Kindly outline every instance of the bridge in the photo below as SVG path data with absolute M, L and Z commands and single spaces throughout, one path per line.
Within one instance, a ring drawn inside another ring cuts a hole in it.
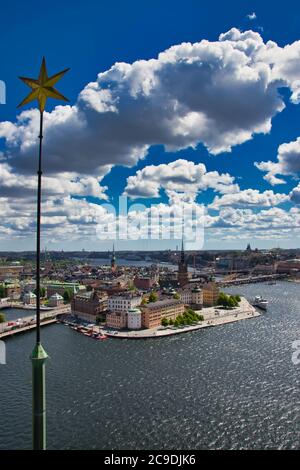
M 4 338 L 10 337 L 16 334 L 18 334 L 35 329 L 36 327 L 35 311 L 36 310 L 32 309 L 32 316 L 23 317 L 20 319 L 21 321 L 14 325 L 10 325 L 10 323 L 17 322 L 16 320 L 7 321 L 7 322 L 0 323 L 0 340 Z M 66 305 L 68 306 L 59 307 L 45 312 L 41 311 L 41 327 L 51 324 L 56 322 L 58 317 L 62 315 L 69 314 L 71 313 L 70 305 Z
M 217 282 L 218 285 L 224 287 L 234 285 L 239 285 L 253 283 L 272 281 L 283 279 L 287 277 L 287 274 L 272 274 L 270 275 L 266 275 L 250 276 L 243 278 L 236 278 Z

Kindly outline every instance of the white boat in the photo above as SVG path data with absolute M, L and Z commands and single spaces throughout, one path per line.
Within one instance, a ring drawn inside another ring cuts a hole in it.
M 253 302 L 253 306 L 259 307 L 260 308 L 264 310 L 267 310 L 268 305 L 268 301 L 261 296 L 256 296 Z

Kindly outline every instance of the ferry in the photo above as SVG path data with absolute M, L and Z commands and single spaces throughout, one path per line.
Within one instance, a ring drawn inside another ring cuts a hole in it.
M 268 301 L 261 296 L 256 296 L 252 304 L 256 307 L 259 307 L 260 309 L 267 310 L 268 305 Z

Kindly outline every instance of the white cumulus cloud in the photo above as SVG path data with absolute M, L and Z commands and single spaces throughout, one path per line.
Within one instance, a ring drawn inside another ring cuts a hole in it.
M 221 35 L 218 41 L 203 40 L 197 43 L 183 43 L 169 48 L 153 59 L 136 61 L 131 64 L 117 62 L 108 70 L 99 74 L 96 81 L 89 83 L 81 92 L 74 106 L 58 106 L 50 113 L 45 113 L 45 169 L 47 173 L 72 172 L 101 175 L 113 165 L 131 166 L 146 155 L 150 146 L 154 144 L 163 144 L 167 150 L 177 150 L 203 143 L 212 154 L 230 151 L 232 147 L 248 140 L 256 133 L 266 133 L 270 131 L 272 118 L 285 107 L 284 102 L 277 89 L 283 86 L 290 87 L 295 93 L 300 79 L 299 56 L 300 47 L 298 43 L 282 48 L 272 41 L 265 43 L 259 33 L 251 31 L 242 32 L 235 28 Z M 36 148 L 36 130 L 38 126 L 38 110 L 26 110 L 19 115 L 16 122 L 0 122 L 0 137 L 6 138 L 6 157 L 12 166 L 22 172 L 32 172 L 34 165 L 32 155 Z
M 289 195 L 277 193 L 274 193 L 271 189 L 263 192 L 253 189 L 247 189 L 234 193 L 230 194 L 226 194 L 220 197 L 216 196 L 214 200 L 209 207 L 213 209 L 218 209 L 225 206 L 236 207 L 270 207 L 275 206 L 288 201 L 290 199 Z
M 228 174 L 219 174 L 217 171 L 207 172 L 204 164 L 199 164 L 183 159 L 179 159 L 168 164 L 152 165 L 147 166 L 140 170 L 134 175 L 127 178 L 127 184 L 125 189 L 125 193 L 132 198 L 155 198 L 160 196 L 160 190 L 164 189 L 170 197 L 174 197 L 174 193 L 184 193 L 185 197 L 190 196 L 193 200 L 199 191 L 203 191 L 209 188 L 221 193 L 228 193 L 237 191 L 239 189 L 238 185 L 234 183 L 234 177 Z

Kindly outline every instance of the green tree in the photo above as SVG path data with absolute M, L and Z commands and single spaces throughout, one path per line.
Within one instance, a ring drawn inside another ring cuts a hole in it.
M 158 300 L 158 296 L 156 292 L 152 291 L 149 296 L 149 302 L 156 302 Z
M 169 319 L 169 324 L 170 326 L 174 325 L 174 321 L 171 317 L 171 319 Z
M 204 321 L 204 316 L 200 314 L 198 314 L 198 321 Z
M 195 314 L 195 311 L 193 309 L 189 308 L 186 310 L 186 313 L 193 315 Z
M 165 327 L 168 326 L 169 323 L 167 318 L 163 317 L 161 320 L 161 325 Z
M 230 296 L 225 294 L 226 293 L 220 293 L 217 304 L 225 307 L 226 308 L 232 308 L 237 307 L 240 301 L 240 297 L 239 296 L 231 295 Z
M 146 305 L 147 303 L 147 299 L 144 297 L 141 302 L 141 305 Z
M 218 306 L 219 305 L 227 306 L 228 302 L 228 297 L 225 293 L 221 292 L 220 292 L 217 302 Z
M 179 300 L 180 300 L 180 295 L 177 293 L 176 292 L 173 296 L 174 299 Z
M 228 299 L 228 305 L 226 305 L 230 308 L 234 308 L 237 304 L 236 300 L 231 296 Z
M 46 293 L 46 291 L 44 287 L 40 287 L 40 296 L 41 298 L 45 297 Z M 37 290 L 35 289 L 34 288 L 34 292 L 35 296 L 37 294 Z
M 64 302 L 69 303 L 71 302 L 71 290 L 69 289 L 65 289 L 63 296 Z
M 179 326 L 179 322 L 177 318 L 176 318 L 174 322 L 174 326 L 177 327 Z
M 2 313 L 0 313 L 0 323 L 2 323 L 6 322 L 6 318 L 4 314 Z

